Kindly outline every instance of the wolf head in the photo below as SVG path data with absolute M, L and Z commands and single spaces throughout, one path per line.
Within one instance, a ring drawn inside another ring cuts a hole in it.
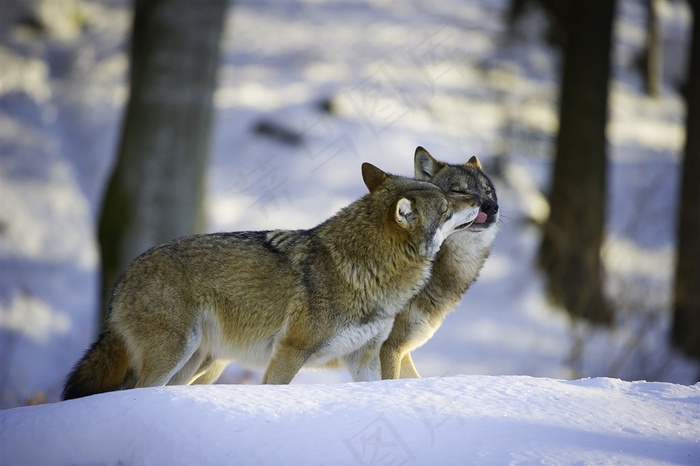
M 480 208 L 460 202 L 451 202 L 440 188 L 432 183 L 388 174 L 371 164 L 365 162 L 362 166 L 363 179 L 370 192 L 380 197 L 392 199 L 392 206 L 390 210 L 391 221 L 402 234 L 409 236 L 421 255 L 432 256 L 439 250 L 442 243 L 447 237 L 459 228 L 463 228 L 475 221 Z
M 443 190 L 451 204 L 457 206 L 468 206 L 478 208 L 477 214 L 470 223 L 458 226 L 457 230 L 478 233 L 486 231 L 497 224 L 499 217 L 499 207 L 494 186 L 490 179 L 484 174 L 482 167 L 477 157 L 473 156 L 464 164 L 450 164 L 438 161 L 430 155 L 427 150 L 420 146 L 416 149 L 414 158 L 415 178 L 419 180 L 428 181 L 436 185 Z

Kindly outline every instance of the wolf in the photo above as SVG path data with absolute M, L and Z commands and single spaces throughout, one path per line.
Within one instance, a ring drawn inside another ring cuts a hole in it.
M 63 392 L 63 400 L 124 388 L 215 382 L 229 361 L 264 369 L 263 384 L 287 384 L 303 366 L 327 366 L 339 361 L 347 367 L 355 381 L 381 380 L 380 347 L 391 330 L 395 316 L 428 281 L 433 259 L 447 236 L 475 222 L 481 211 L 460 197 L 449 198 L 433 183 L 390 175 L 366 162 L 361 169 L 369 193 L 312 229 L 220 233 L 188 236 L 156 246 L 137 258 L 119 280 L 111 297 L 111 311 L 103 333 L 69 374 Z
M 444 191 L 451 202 L 462 202 L 478 208 L 479 212 L 472 222 L 447 238 L 442 245 L 435 259 L 430 278 L 425 287 L 396 317 L 391 331 L 380 351 L 382 379 L 411 378 L 420 377 L 411 357 L 411 352 L 429 340 L 440 326 L 447 315 L 454 310 L 464 294 L 477 278 L 484 263 L 489 255 L 498 230 L 499 207 L 495 188 L 476 156 L 471 157 L 465 164 L 451 164 L 437 161 L 424 147 L 417 147 L 414 156 L 415 179 L 432 182 Z

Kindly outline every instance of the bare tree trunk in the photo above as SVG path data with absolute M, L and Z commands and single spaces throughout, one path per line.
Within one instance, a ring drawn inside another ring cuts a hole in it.
M 547 289 L 554 302 L 565 307 L 572 316 L 584 318 L 597 323 L 610 323 L 614 315 L 604 296 L 600 251 L 604 235 L 606 186 L 606 130 L 611 41 L 615 2 L 608 0 L 589 0 L 569 3 L 567 36 L 565 45 L 560 104 L 560 123 L 552 181 L 549 197 L 551 213 L 544 229 L 539 255 L 540 263 L 546 273 Z
M 136 0 L 131 49 L 131 92 L 126 112 L 117 162 L 103 202 L 99 228 L 99 239 L 102 251 L 102 319 L 106 318 L 108 297 L 116 281 L 133 259 L 155 244 L 194 232 L 203 226 L 202 200 L 204 189 L 204 172 L 208 155 L 213 107 L 212 98 L 215 87 L 227 0 Z
M 698 180 L 700 173 L 700 83 L 700 28 L 698 14 L 700 10 L 695 1 L 692 41 L 690 53 L 687 93 L 686 140 L 683 162 L 677 237 L 678 241 L 678 256 L 675 274 L 674 305 L 674 312 L 672 332 L 672 341 L 689 355 L 700 358 L 700 184 Z
M 663 76 L 663 63 L 662 59 L 663 43 L 661 24 L 659 14 L 662 0 L 646 0 L 647 4 L 647 34 L 646 57 L 646 68 L 645 77 L 647 94 L 652 97 L 658 97 L 661 91 Z

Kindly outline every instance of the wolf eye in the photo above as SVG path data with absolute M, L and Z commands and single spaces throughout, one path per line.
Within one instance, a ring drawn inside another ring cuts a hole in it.
M 452 190 L 451 188 L 451 193 L 459 195 L 469 195 L 470 193 L 465 190 L 457 188 L 453 188 Z
M 492 194 L 492 190 L 490 188 L 486 188 L 485 191 L 484 191 L 487 196 L 490 196 Z

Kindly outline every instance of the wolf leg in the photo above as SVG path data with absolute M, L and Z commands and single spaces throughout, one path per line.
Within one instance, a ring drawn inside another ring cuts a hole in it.
M 300 349 L 288 343 L 280 342 L 277 346 L 273 355 L 268 365 L 262 380 L 262 384 L 289 384 L 293 378 L 302 367 L 310 355 L 309 351 Z
M 421 378 L 413 362 L 411 357 L 410 352 L 407 352 L 401 360 L 400 373 L 400 378 Z
M 198 348 L 187 361 L 171 378 L 167 385 L 186 385 L 191 384 L 193 379 L 195 379 L 200 368 L 206 361 L 205 354 Z
M 382 379 L 382 369 L 380 359 L 381 342 L 372 341 L 358 350 L 344 357 L 344 360 L 351 374 L 352 379 L 356 382 L 363 381 L 377 381 Z
M 173 338 L 163 339 L 161 344 L 156 351 L 146 349 L 142 355 L 140 372 L 138 380 L 135 386 L 137 388 L 143 387 L 162 386 L 168 384 L 175 376 L 190 360 L 199 346 L 201 339 L 201 333 L 196 330 L 187 338 Z M 185 377 L 177 377 L 176 382 L 184 384 L 188 381 L 181 382 L 180 379 Z M 192 366 L 191 372 L 195 371 L 199 364 Z
M 389 340 L 382 347 L 380 352 L 381 370 L 381 378 L 385 380 L 390 379 L 396 379 L 400 378 L 401 372 L 402 354 L 399 349 L 393 346 Z
M 211 384 L 217 381 L 228 364 L 230 362 L 223 360 L 214 360 L 207 358 L 195 375 L 193 381 L 192 379 L 191 384 Z

